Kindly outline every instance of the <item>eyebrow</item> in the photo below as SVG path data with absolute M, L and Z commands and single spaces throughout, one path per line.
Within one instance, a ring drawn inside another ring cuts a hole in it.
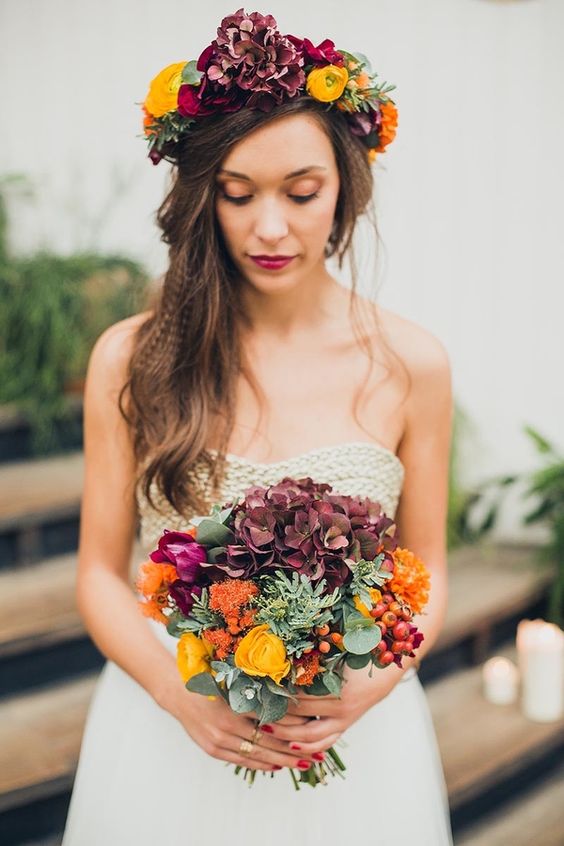
M 304 175 L 313 170 L 327 170 L 326 167 L 319 165 L 311 165 L 299 169 L 288 174 L 284 177 L 284 181 L 294 177 Z M 220 168 L 218 173 L 251 182 L 253 180 L 248 176 L 238 172 Z

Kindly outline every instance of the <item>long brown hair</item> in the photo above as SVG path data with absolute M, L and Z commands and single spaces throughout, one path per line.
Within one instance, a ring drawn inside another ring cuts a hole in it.
M 210 503 L 203 500 L 197 486 L 188 484 L 190 470 L 197 461 L 205 461 L 214 492 L 219 490 L 224 470 L 225 453 L 235 421 L 235 388 L 238 376 L 243 374 L 257 394 L 261 393 L 242 351 L 239 332 L 246 322 L 238 292 L 242 283 L 224 242 L 215 213 L 215 174 L 231 148 L 256 128 L 287 115 L 308 114 L 318 121 L 332 143 L 340 179 L 340 186 L 332 231 L 325 249 L 326 258 L 336 255 L 340 269 L 348 252 L 351 270 L 350 310 L 357 339 L 372 363 L 370 336 L 361 332 L 362 315 L 356 299 L 357 275 L 352 239 L 358 217 L 365 212 L 379 241 L 372 205 L 373 179 L 365 145 L 348 128 L 344 114 L 304 95 L 282 104 L 269 113 L 248 109 L 208 117 L 196 125 L 176 151 L 171 186 L 156 215 L 163 241 L 169 245 L 169 265 L 148 317 L 137 330 L 127 376 L 119 398 L 120 409 L 131 428 L 134 449 L 139 468 L 136 482 L 154 508 L 150 487 L 153 483 L 179 513 L 203 513 Z M 206 450 L 212 427 L 219 447 L 214 458 Z M 378 323 L 375 309 L 372 318 Z

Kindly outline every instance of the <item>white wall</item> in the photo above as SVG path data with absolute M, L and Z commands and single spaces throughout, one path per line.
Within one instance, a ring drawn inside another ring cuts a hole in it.
M 444 341 L 452 359 L 456 397 L 476 424 L 477 436 L 468 447 L 467 478 L 531 468 L 538 460 L 521 427 L 529 422 L 564 449 L 561 314 L 564 303 L 561 191 L 564 186 L 562 156 L 564 133 L 561 87 L 564 76 L 564 4 L 559 0 L 353 0 L 347 3 L 272 1 L 259 9 L 274 14 L 282 31 L 309 36 L 315 43 L 330 36 L 338 46 L 367 53 L 382 78 L 395 84 L 400 119 L 398 134 L 377 168 L 379 223 L 386 247 L 379 294 L 383 304 L 428 327 Z M 0 90 L 2 117 L 0 174 L 25 172 L 37 189 L 33 203 L 11 191 L 11 240 L 18 252 L 44 245 L 64 252 L 87 246 L 126 252 L 144 261 L 156 275 L 163 269 L 167 256 L 152 218 L 163 192 L 168 165 L 153 166 L 146 157 L 146 144 L 140 137 L 140 108 L 149 80 L 166 63 L 197 57 L 211 39 L 222 16 L 235 10 L 238 3 L 130 0 L 3 0 L 0 9 Z M 516 513 L 512 506 L 500 533 L 516 533 Z

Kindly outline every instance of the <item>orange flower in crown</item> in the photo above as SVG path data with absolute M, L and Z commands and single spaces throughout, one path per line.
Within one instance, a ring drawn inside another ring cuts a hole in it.
M 308 96 L 344 113 L 352 133 L 365 145 L 369 162 L 393 140 L 397 124 L 397 108 L 388 95 L 396 86 L 378 82 L 366 56 L 335 48 L 334 41 L 325 38 L 317 47 L 308 39 L 280 33 L 273 15 L 256 12 L 248 13 L 241 7 L 234 13 L 223 18 L 214 39 L 195 60 L 170 64 L 160 71 L 151 82 L 144 103 L 144 135 L 149 145 L 149 155 L 154 165 L 164 158 L 174 163 L 175 146 L 189 133 L 194 123 L 210 115 L 248 108 L 269 112 L 278 105 L 297 96 Z

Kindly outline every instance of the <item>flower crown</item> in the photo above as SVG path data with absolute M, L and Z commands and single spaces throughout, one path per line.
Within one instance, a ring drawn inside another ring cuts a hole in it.
M 395 137 L 397 125 L 397 108 L 387 95 L 396 85 L 377 84 L 369 61 L 364 55 L 335 49 L 334 42 L 327 38 L 315 47 L 309 39 L 280 34 L 273 15 L 248 14 L 241 8 L 224 18 L 217 30 L 217 36 L 196 60 L 173 63 L 163 68 L 151 82 L 147 96 L 142 104 L 144 134 L 149 146 L 149 157 L 155 165 L 163 158 L 171 162 L 175 145 L 183 138 L 198 119 L 212 114 L 233 112 L 245 107 L 269 112 L 284 101 L 305 94 L 344 112 L 352 133 L 359 137 L 365 146 L 371 163 Z

